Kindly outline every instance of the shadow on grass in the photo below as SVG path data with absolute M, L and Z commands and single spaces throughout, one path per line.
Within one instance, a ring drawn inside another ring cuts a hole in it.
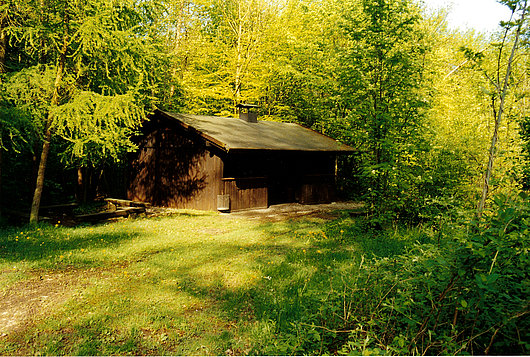
M 2 260 L 15 262 L 23 260 L 34 261 L 45 259 L 51 256 L 63 255 L 76 250 L 87 250 L 91 248 L 116 247 L 125 242 L 140 235 L 137 233 L 119 232 L 79 231 L 73 231 L 69 229 L 57 228 L 50 226 L 41 226 L 37 228 L 20 228 L 16 230 L 12 229 L 0 231 L 0 259 Z
M 261 243 L 244 245 L 238 244 L 220 244 L 210 247 L 210 253 L 196 260 L 180 264 L 175 269 L 171 261 L 156 263 L 161 272 L 172 271 L 171 276 L 182 282 L 178 290 L 199 298 L 215 298 L 226 317 L 234 321 L 250 317 L 260 320 L 274 320 L 279 329 L 287 327 L 294 321 L 298 321 L 304 318 L 304 314 L 317 311 L 331 289 L 342 289 L 344 285 L 344 277 L 355 275 L 362 260 L 377 257 L 388 257 L 402 253 L 413 244 L 417 237 L 413 235 L 405 236 L 391 232 L 381 232 L 365 231 L 352 220 L 339 220 L 323 223 L 300 220 L 275 223 L 265 223 L 254 228 L 264 237 Z M 203 277 L 196 273 L 205 265 L 228 265 L 227 261 L 233 259 L 234 255 L 247 255 L 250 261 L 250 265 L 256 267 L 256 278 L 242 283 L 236 287 L 227 285 L 222 272 L 211 272 L 209 283 L 204 284 Z M 201 248 L 199 243 L 196 250 L 193 245 L 180 248 L 180 254 L 184 254 L 186 250 L 194 251 Z M 300 246 L 294 243 L 300 241 Z
M 314 346 L 305 350 L 299 349 L 302 344 L 296 337 L 302 324 L 319 323 L 325 326 L 325 321 L 319 321 L 321 308 L 332 305 L 329 300 L 329 292 L 344 289 L 345 281 L 357 273 L 361 259 L 402 253 L 414 237 L 404 238 L 384 232 L 378 235 L 365 231 L 353 219 L 339 219 L 333 221 L 299 220 L 244 226 L 240 232 L 235 226 L 219 234 L 213 229 L 201 234 L 195 225 L 188 239 L 176 240 L 169 245 L 162 241 L 131 252 L 130 263 L 119 276 L 119 289 L 111 284 L 119 272 L 112 272 L 109 284 L 95 287 L 89 304 L 81 303 L 72 306 L 76 318 L 61 315 L 57 330 L 50 331 L 50 339 L 69 328 L 67 340 L 63 347 L 50 347 L 49 354 L 137 354 L 206 354 L 223 355 L 229 349 L 236 354 L 318 354 L 327 353 Z M 119 249 L 130 239 L 150 240 L 149 230 L 126 233 L 123 227 L 117 232 L 63 229 L 41 226 L 41 230 L 0 232 L 0 258 L 8 261 L 37 260 L 75 250 L 108 247 Z M 246 325 L 271 327 L 257 338 L 243 329 Z M 184 221 L 170 221 L 170 224 L 188 224 L 197 215 L 183 213 Z M 252 347 L 242 347 L 239 341 L 244 333 Z M 293 339 L 292 343 L 274 345 L 281 338 Z M 337 310 L 328 316 L 339 319 L 341 306 L 336 306 Z M 201 349 L 205 344 L 203 334 L 212 344 L 208 350 Z M 192 221 L 217 225 L 213 215 L 211 221 Z M 33 349 L 24 354 L 36 354 Z M 204 238 L 217 234 L 215 239 Z M 40 351 L 47 351 L 44 345 Z
M 391 232 L 380 232 L 364 231 L 352 220 L 343 221 L 337 220 L 321 224 L 304 220 L 298 220 L 275 223 L 265 223 L 255 227 L 255 231 L 263 236 L 262 242 L 247 244 L 220 243 L 210 244 L 208 252 L 178 264 L 171 260 L 151 262 L 160 272 L 160 278 L 168 275 L 181 281 L 179 290 L 198 297 L 212 297 L 212 293 L 227 306 L 223 309 L 233 318 L 238 316 L 238 307 L 244 299 L 251 298 L 260 303 L 256 305 L 256 315 L 265 318 L 275 311 L 280 293 L 290 296 L 300 295 L 300 291 L 307 291 L 309 286 L 325 290 L 333 287 L 334 282 L 330 283 L 335 277 L 340 286 L 340 276 L 343 272 L 352 273 L 356 271 L 361 260 L 377 257 L 390 257 L 404 252 L 419 238 L 412 234 L 408 236 Z M 237 287 L 227 285 L 223 278 L 223 273 L 212 268 L 208 282 L 203 284 L 204 276 L 198 272 L 205 266 L 228 266 L 237 255 L 248 257 L 248 265 L 255 268 L 256 278 L 242 283 Z M 204 243 L 193 243 L 180 246 L 173 246 L 172 251 L 179 256 L 184 256 L 189 252 L 204 250 Z M 293 244 L 293 241 L 301 241 L 300 245 Z M 285 237 L 289 242 L 282 241 Z
M 189 277 L 189 281 L 184 284 L 184 291 L 200 298 L 212 298 L 211 286 L 215 286 L 215 295 L 219 308 L 227 319 L 234 321 L 258 321 L 271 326 L 272 332 L 260 345 L 259 340 L 252 354 L 324 354 L 337 352 L 315 344 L 326 334 L 328 346 L 340 346 L 348 336 L 348 332 L 327 331 L 314 326 L 342 326 L 347 319 L 344 315 L 347 308 L 336 298 L 354 287 L 357 282 L 362 285 L 362 281 L 357 278 L 363 262 L 376 258 L 391 257 L 404 253 L 416 242 L 427 242 L 430 238 L 417 230 L 385 231 L 364 230 L 362 224 L 351 220 L 336 220 L 319 225 L 306 221 L 290 221 L 279 223 L 269 223 L 258 226 L 256 230 L 265 235 L 264 243 L 247 246 L 227 245 L 217 247 L 215 256 L 210 257 L 213 261 L 226 259 L 232 253 L 239 250 L 251 255 L 254 263 L 259 267 L 259 277 L 255 280 L 236 288 L 227 286 L 219 275 L 210 287 L 198 288 L 194 283 L 193 271 L 202 264 L 208 264 L 208 260 L 182 266 L 175 271 L 175 277 Z M 302 247 L 289 243 L 277 243 L 272 241 L 282 236 L 307 242 Z M 368 285 L 356 288 L 371 289 Z M 271 254 L 277 258 L 270 261 Z

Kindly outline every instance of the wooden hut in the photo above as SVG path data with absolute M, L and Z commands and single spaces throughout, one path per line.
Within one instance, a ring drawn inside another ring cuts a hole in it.
M 296 124 L 265 121 L 258 121 L 254 112 L 242 110 L 240 119 L 172 113 L 156 110 L 142 129 L 143 134 L 138 141 L 139 149 L 132 160 L 132 168 L 128 188 L 128 199 L 144 201 L 160 206 L 206 210 L 234 211 L 252 208 L 263 208 L 273 204 L 297 202 L 304 204 L 327 203 L 335 199 L 336 155 L 352 153 L 353 149 L 326 136 Z

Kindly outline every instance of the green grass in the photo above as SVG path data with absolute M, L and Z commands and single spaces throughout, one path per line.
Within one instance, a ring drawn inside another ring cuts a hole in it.
M 280 331 L 287 331 L 294 320 L 303 324 L 305 312 L 317 310 L 319 302 L 334 285 L 340 286 L 340 274 L 354 274 L 364 259 L 400 254 L 413 243 L 424 238 L 415 233 L 391 232 L 376 236 L 366 231 L 346 214 L 337 220 L 305 219 L 273 223 L 266 223 L 208 213 L 185 211 L 177 215 L 161 218 L 129 220 L 101 225 L 71 228 L 44 225 L 0 231 L 0 294 L 4 299 L 15 291 L 36 285 L 44 292 L 49 289 L 53 303 L 42 305 L 38 313 L 0 338 L 0 355 L 127 355 L 165 355 L 288 354 L 301 352 L 290 346 L 281 346 L 275 336 Z

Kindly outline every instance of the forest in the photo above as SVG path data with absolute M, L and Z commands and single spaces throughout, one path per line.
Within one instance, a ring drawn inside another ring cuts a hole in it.
M 251 350 L 259 354 L 530 354 L 530 260 L 528 256 L 530 238 L 530 33 L 527 0 L 498 0 L 512 11 L 512 17 L 491 34 L 449 29 L 444 10 L 432 11 L 418 0 L 0 0 L 0 223 L 10 232 L 9 213 L 26 212 L 28 229 L 38 228 L 39 206 L 77 201 L 85 204 L 100 196 L 122 197 L 129 154 L 136 149 L 133 137 L 154 108 L 176 112 L 233 117 L 238 103 L 258 104 L 260 119 L 298 123 L 356 148 L 355 154 L 338 159 L 339 191 L 345 199 L 363 201 L 367 212 L 360 220 L 326 226 L 322 234 L 339 246 L 358 234 L 385 237 L 416 232 L 406 251 L 390 257 L 367 257 L 353 274 L 336 270 L 334 284 L 345 283 L 324 293 L 315 287 L 310 304 L 297 307 L 306 314 L 285 324 L 273 317 L 277 348 Z M 0 259 L 10 255 L 11 233 L 5 233 Z M 339 310 L 344 310 L 344 318 L 336 318 Z M 377 280 L 373 291 L 365 288 Z

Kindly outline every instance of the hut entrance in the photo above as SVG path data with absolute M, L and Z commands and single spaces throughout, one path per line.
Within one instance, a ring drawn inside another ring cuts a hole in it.
M 272 205 L 286 203 L 294 203 L 298 202 L 296 195 L 296 189 L 295 182 L 287 177 L 273 176 L 269 177 L 268 190 L 268 201 L 269 205 Z
M 279 152 L 272 155 L 268 163 L 268 172 L 269 204 L 271 205 L 285 203 L 300 203 L 299 190 L 301 179 L 301 175 L 304 171 L 303 165 L 307 163 L 302 154 L 294 153 Z

